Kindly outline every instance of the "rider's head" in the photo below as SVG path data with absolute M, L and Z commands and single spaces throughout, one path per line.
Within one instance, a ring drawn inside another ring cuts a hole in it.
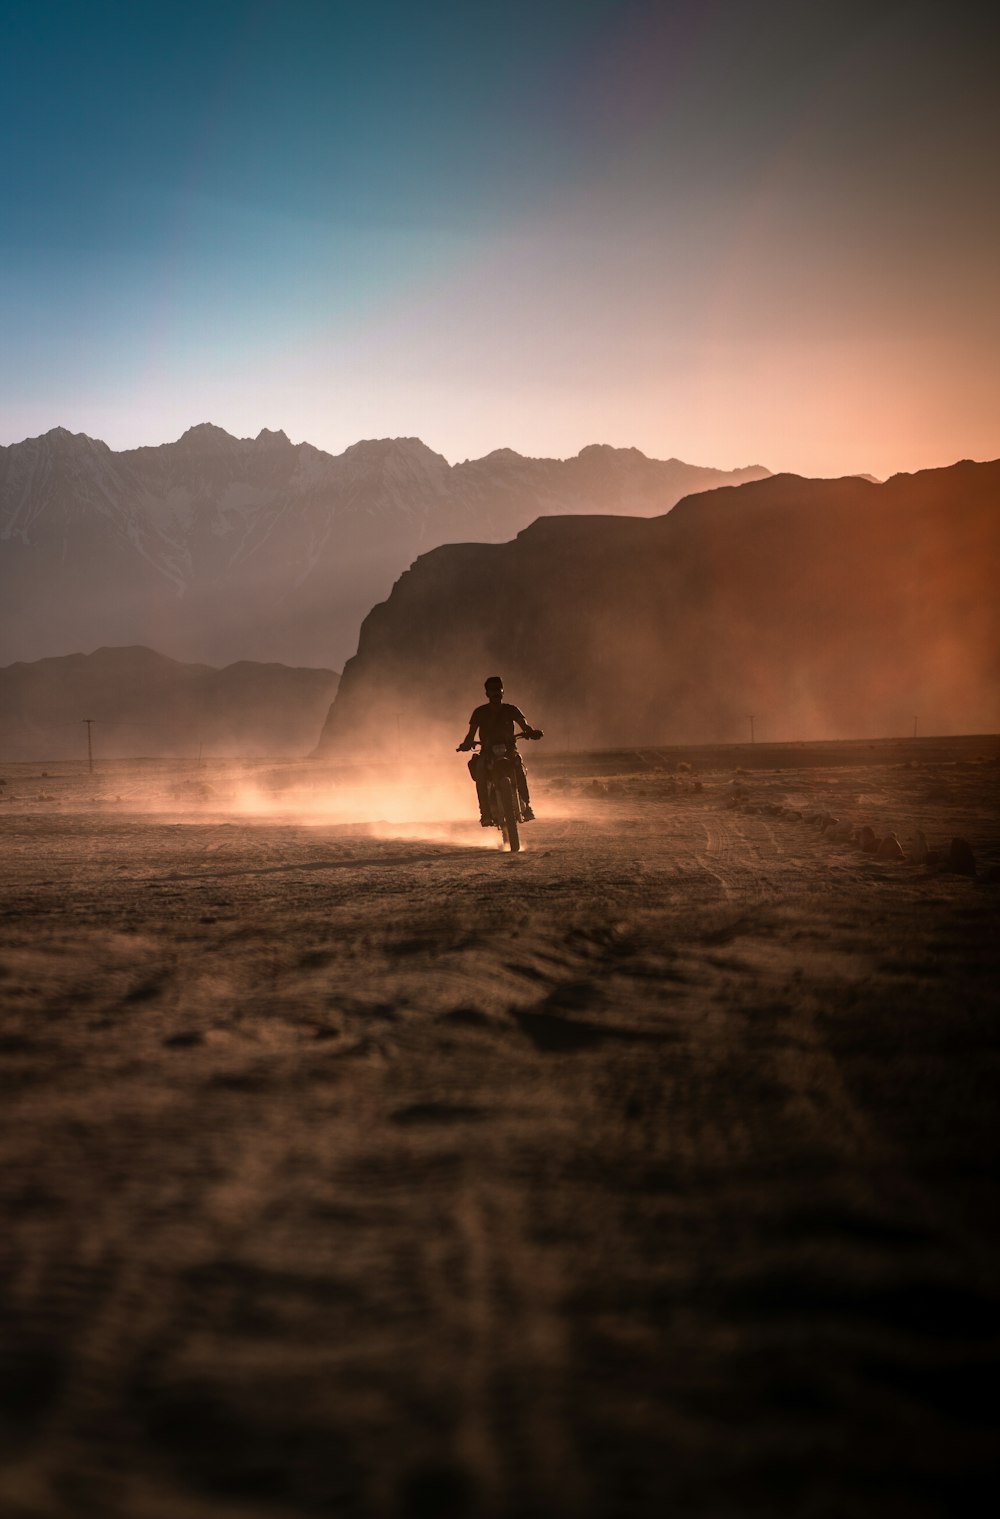
M 489 700 L 501 700 L 504 689 L 502 679 L 498 676 L 492 676 L 487 678 L 484 684 L 484 689 Z

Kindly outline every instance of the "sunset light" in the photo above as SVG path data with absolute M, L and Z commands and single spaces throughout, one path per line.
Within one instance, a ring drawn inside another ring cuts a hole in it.
M 532 456 L 567 457 L 594 440 L 730 468 L 750 463 L 812 475 L 906 471 L 1000 453 L 996 257 L 994 22 L 949 23 L 935 8 L 716 4 L 514 3 L 499 26 L 484 12 L 429 6 L 416 27 L 407 6 L 219 1 L 208 6 L 16 6 L 0 108 L 9 145 L 4 189 L 2 442 L 11 443 L 58 423 L 123 448 L 166 442 L 203 419 L 244 437 L 270 426 L 335 453 L 362 436 L 418 436 L 454 463 L 504 446 Z
M 0 1519 L 975 1519 L 996 1483 L 1000 1249 L 996 1143 L 1000 934 L 1000 7 L 886 0 L 5 0 L 0 66 Z

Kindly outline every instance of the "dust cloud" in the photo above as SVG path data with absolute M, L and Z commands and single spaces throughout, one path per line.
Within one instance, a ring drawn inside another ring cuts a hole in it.
M 429 714 L 456 710 L 456 693 L 478 693 L 486 673 L 501 673 L 509 696 L 562 749 L 622 744 L 682 745 L 744 742 L 752 736 L 778 742 L 889 738 L 923 734 L 990 733 L 998 726 L 996 671 L 1000 633 L 994 584 L 998 538 L 995 503 L 1000 465 L 961 465 L 875 486 L 857 480 L 807 481 L 785 476 L 689 498 L 660 519 L 541 518 L 509 545 L 457 545 L 422 557 L 364 622 L 357 654 L 346 668 L 319 747 L 323 753 L 389 753 L 396 735 Z
M 475 789 L 462 763 L 454 777 L 442 773 L 442 767 L 429 765 L 402 773 L 388 766 L 380 773 L 355 774 L 330 782 L 304 780 L 276 788 L 266 777 L 236 786 L 229 808 L 233 815 L 250 820 L 273 820 L 305 826 L 333 826 L 360 832 L 372 838 L 424 839 L 466 847 L 495 847 L 495 835 L 479 826 Z
M 232 816 L 249 822 L 271 821 L 308 827 L 337 828 L 378 839 L 423 840 L 468 848 L 501 848 L 498 832 L 480 826 L 475 786 L 467 770 L 467 755 L 443 755 L 440 762 L 402 768 L 393 765 L 363 767 L 325 779 L 311 774 L 308 766 L 290 767 L 292 773 L 270 772 L 234 783 L 226 805 Z M 594 818 L 594 807 L 586 797 L 570 797 L 548 790 L 542 783 L 547 818 L 565 823 Z M 521 852 L 530 849 L 529 830 L 521 830 Z M 295 769 L 306 773 L 294 780 Z M 531 781 L 531 764 L 526 766 Z
M 498 831 L 479 826 L 476 790 L 467 768 L 467 757 L 452 744 L 428 750 L 419 764 L 380 763 L 350 766 L 301 761 L 227 761 L 121 760 L 101 762 L 93 774 L 75 763 L 4 764 L 0 800 L 14 810 L 139 816 L 162 824 L 300 827 L 372 839 L 422 840 L 463 849 L 490 850 L 502 847 Z M 591 815 L 588 799 L 544 790 L 547 816 L 567 822 Z M 531 848 L 525 829 L 521 852 Z

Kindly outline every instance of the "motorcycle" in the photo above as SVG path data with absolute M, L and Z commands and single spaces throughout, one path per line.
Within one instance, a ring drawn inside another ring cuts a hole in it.
M 519 825 L 524 819 L 517 787 L 516 764 L 516 745 L 519 739 L 541 738 L 541 730 L 528 732 L 515 734 L 510 742 L 485 745 L 478 740 L 469 747 L 480 750 L 480 764 L 486 766 L 486 790 L 489 812 L 495 826 L 500 829 L 503 841 L 513 853 L 520 850 Z M 459 753 L 465 746 L 459 746 Z

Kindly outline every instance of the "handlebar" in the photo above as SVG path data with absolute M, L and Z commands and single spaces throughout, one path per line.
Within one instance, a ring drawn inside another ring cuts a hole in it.
M 513 742 L 516 744 L 518 740 L 523 739 L 530 740 L 539 739 L 544 736 L 542 730 L 533 730 L 530 732 L 525 731 L 513 734 Z M 478 739 L 472 742 L 470 746 L 461 745 L 457 746 L 455 752 L 468 752 L 468 749 L 476 749 L 482 747 L 482 740 Z

